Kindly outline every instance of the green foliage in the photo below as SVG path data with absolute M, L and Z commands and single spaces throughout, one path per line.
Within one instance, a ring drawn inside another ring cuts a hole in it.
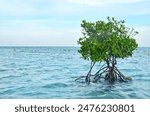
M 139 33 L 132 28 L 129 28 L 125 26 L 125 22 L 124 20 L 118 21 L 113 18 L 107 17 L 107 22 L 101 21 L 97 21 L 94 23 L 88 22 L 84 20 L 82 22 L 81 26 L 83 29 L 83 37 L 79 38 L 78 43 L 81 47 L 79 51 L 84 59 L 86 60 L 90 60 L 93 62 L 105 61 L 113 57 L 118 58 L 123 58 L 131 56 L 133 52 L 137 47 L 138 46 L 134 38 L 133 37 Z

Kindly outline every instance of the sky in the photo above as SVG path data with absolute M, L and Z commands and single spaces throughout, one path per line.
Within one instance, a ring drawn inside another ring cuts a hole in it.
M 150 0 L 0 0 L 0 46 L 77 46 L 77 41 L 79 37 L 82 37 L 82 30 L 80 26 L 82 20 L 86 20 L 92 22 L 99 20 L 106 20 L 106 16 L 114 17 L 118 20 L 125 20 L 128 27 L 132 27 L 140 33 L 135 36 L 136 40 L 140 47 L 150 47 Z

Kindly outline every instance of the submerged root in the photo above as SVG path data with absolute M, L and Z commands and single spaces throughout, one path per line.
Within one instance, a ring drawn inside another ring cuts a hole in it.
M 132 78 L 130 77 L 126 77 L 116 68 L 118 67 L 109 67 L 103 66 L 93 75 L 92 75 L 88 73 L 87 76 L 82 76 L 76 79 L 76 81 L 82 78 L 85 78 L 86 83 L 90 83 L 91 79 L 92 81 L 93 82 L 95 83 L 101 80 L 102 79 L 110 81 L 108 82 L 113 82 L 119 80 L 117 81 L 126 82 L 128 80 L 132 80 Z
M 106 80 L 110 81 L 111 82 L 119 80 L 120 81 L 124 81 L 125 82 L 127 80 L 125 76 L 115 67 L 104 67 L 104 68 L 99 70 L 98 77 L 97 75 L 94 79 L 94 82 L 96 82 L 102 78 L 102 77 Z

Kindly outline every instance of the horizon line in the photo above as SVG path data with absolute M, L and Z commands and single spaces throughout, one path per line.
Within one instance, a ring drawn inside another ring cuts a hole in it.
M 0 45 L 0 47 L 80 47 L 80 45 Z M 145 48 L 150 47 L 150 46 L 139 46 L 136 48 L 142 48 L 140 47 Z

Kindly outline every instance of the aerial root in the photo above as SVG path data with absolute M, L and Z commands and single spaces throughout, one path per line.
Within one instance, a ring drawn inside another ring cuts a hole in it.
M 90 81 L 92 76 L 93 78 L 93 82 L 95 82 L 95 83 L 99 81 L 101 80 L 99 79 L 103 79 L 102 78 L 111 82 L 118 80 L 124 82 L 128 81 L 127 80 L 127 78 L 116 68 L 118 67 L 108 67 L 103 65 L 97 72 L 93 75 L 89 73 L 85 76 L 81 76 L 74 81 L 76 81 L 82 78 L 85 78 L 85 80 L 88 84 Z
M 81 76 L 76 79 L 74 80 L 76 81 L 82 78 L 85 78 L 87 76 Z
M 112 82 L 113 81 L 119 80 L 125 82 L 126 81 L 126 77 L 115 67 L 111 68 L 113 67 L 104 67 L 102 68 L 96 73 L 94 78 L 94 82 L 98 82 L 101 78 L 105 78 L 103 79 L 108 80 Z

